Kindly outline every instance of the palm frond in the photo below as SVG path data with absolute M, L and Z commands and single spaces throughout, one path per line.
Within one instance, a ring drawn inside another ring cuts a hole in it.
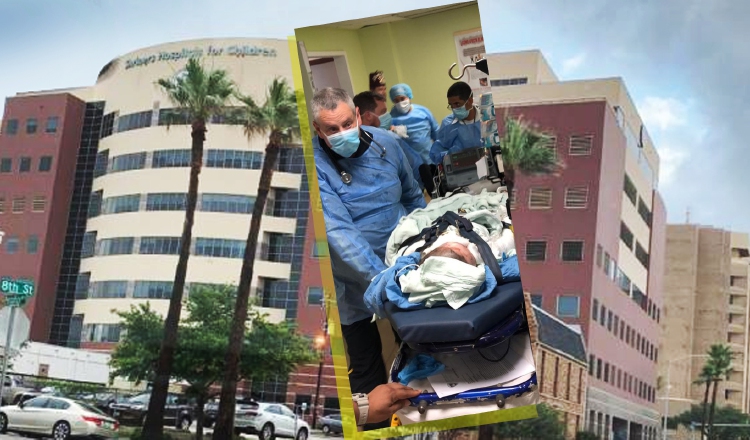
M 522 172 L 526 174 L 549 174 L 555 172 L 561 165 L 556 158 L 553 150 L 548 147 L 551 137 L 541 132 L 532 129 L 518 118 L 505 117 L 505 132 L 501 142 L 501 148 L 504 167 Z
M 244 104 L 245 114 L 245 133 L 248 138 L 258 135 L 267 135 L 271 141 L 287 144 L 300 137 L 300 131 L 296 95 L 284 78 L 275 78 L 266 91 L 265 100 L 262 105 L 258 105 L 252 97 L 239 95 L 237 99 Z

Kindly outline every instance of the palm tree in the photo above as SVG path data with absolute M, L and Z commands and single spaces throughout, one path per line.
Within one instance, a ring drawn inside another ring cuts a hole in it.
M 180 243 L 179 255 L 172 292 L 164 329 L 164 338 L 161 345 L 146 421 L 143 432 L 144 438 L 159 439 L 163 437 L 163 422 L 164 410 L 173 363 L 185 284 L 199 183 L 199 177 L 203 160 L 203 145 L 205 141 L 206 125 L 212 116 L 221 112 L 235 92 L 235 86 L 225 70 L 205 70 L 196 59 L 190 58 L 183 73 L 170 78 L 164 78 L 157 81 L 172 103 L 186 112 L 191 124 L 191 164 L 184 223 Z
M 213 439 L 227 439 L 232 437 L 234 421 L 236 388 L 239 375 L 239 362 L 242 343 L 248 317 L 248 307 L 252 277 L 261 222 L 279 152 L 283 145 L 299 137 L 300 131 L 296 96 L 285 80 L 276 78 L 269 87 L 265 102 L 262 106 L 258 106 L 250 96 L 240 96 L 239 100 L 245 104 L 246 114 L 245 132 L 248 138 L 258 135 L 268 135 L 268 141 L 245 248 L 238 289 L 238 294 L 234 312 L 228 350 L 226 356 L 226 367 L 220 399 L 219 413 Z
M 722 344 L 715 344 L 710 347 L 708 354 L 709 358 L 707 362 L 712 364 L 714 376 L 712 377 L 713 385 L 713 391 L 708 422 L 708 432 L 713 438 L 713 427 L 717 393 L 719 381 L 728 380 L 732 370 L 731 366 L 734 355 L 729 346 Z
M 705 390 L 703 404 L 703 414 L 701 424 L 701 439 L 705 435 L 706 429 L 705 429 L 708 418 L 708 408 L 709 410 L 708 401 L 712 381 L 712 377 L 714 377 L 714 370 L 713 365 L 706 363 L 703 367 L 697 379 L 694 383 L 697 384 L 705 384 Z
M 501 151 L 504 173 L 504 179 L 509 196 L 511 198 L 516 174 L 521 173 L 530 175 L 551 174 L 562 165 L 557 159 L 554 151 L 549 147 L 550 137 L 531 128 L 519 118 L 505 116 L 505 131 L 501 141 Z

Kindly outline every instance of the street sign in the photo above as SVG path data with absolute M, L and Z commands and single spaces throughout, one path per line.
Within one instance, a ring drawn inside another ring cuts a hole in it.
M 0 294 L 9 295 L 19 295 L 29 297 L 33 296 L 34 292 L 34 286 L 33 282 L 22 280 L 14 280 L 7 278 L 3 278 L 0 282 Z

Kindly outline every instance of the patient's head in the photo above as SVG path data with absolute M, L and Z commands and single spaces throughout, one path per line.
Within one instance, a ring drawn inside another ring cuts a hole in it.
M 468 247 L 460 243 L 454 242 L 448 242 L 438 247 L 427 253 L 423 253 L 419 265 L 423 264 L 426 259 L 437 256 L 455 259 L 464 263 L 476 266 L 477 262 L 475 258 L 469 250 Z

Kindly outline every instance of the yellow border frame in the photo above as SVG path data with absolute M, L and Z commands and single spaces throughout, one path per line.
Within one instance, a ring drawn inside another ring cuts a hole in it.
M 345 420 L 354 421 L 354 414 L 343 341 L 331 267 L 329 258 L 320 258 L 321 279 L 323 284 L 331 349 L 342 418 L 344 440 L 367 439 L 380 439 L 405 436 L 414 434 L 471 427 L 482 425 L 529 419 L 538 417 L 536 405 L 528 405 L 520 407 L 409 425 L 362 432 L 357 431 L 356 423 L 346 423 Z M 316 243 L 327 241 L 316 170 L 312 149 L 312 140 L 307 108 L 303 85 L 303 74 L 296 37 L 288 37 L 295 94 L 297 99 L 298 111 L 305 162 L 309 183 L 310 202 Z

